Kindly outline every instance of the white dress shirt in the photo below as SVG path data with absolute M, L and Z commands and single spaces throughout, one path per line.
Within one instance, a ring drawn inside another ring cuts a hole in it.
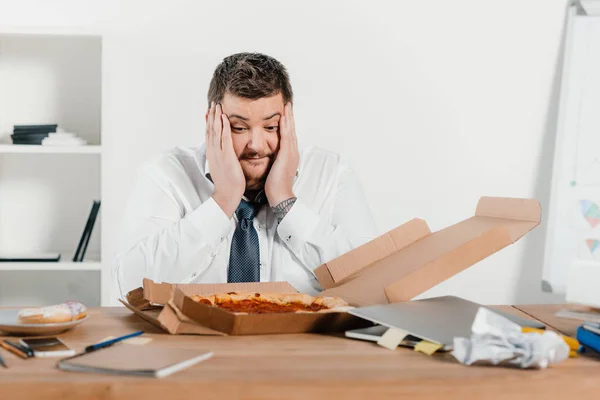
M 122 296 L 131 290 L 141 286 L 143 278 L 149 278 L 157 282 L 182 283 L 227 283 L 231 240 L 237 224 L 236 215 L 229 219 L 212 197 L 214 186 L 208 177 L 205 145 L 192 148 L 177 147 L 144 166 L 134 187 L 124 217 L 124 236 L 121 249 L 114 260 L 113 273 Z M 287 281 L 300 292 L 313 294 L 321 289 L 312 270 L 320 265 L 376 237 L 376 228 L 364 193 L 352 169 L 334 153 L 313 147 L 301 149 L 298 172 L 292 187 L 297 201 L 279 224 L 268 204 L 262 207 L 252 222 L 259 236 L 260 281 Z

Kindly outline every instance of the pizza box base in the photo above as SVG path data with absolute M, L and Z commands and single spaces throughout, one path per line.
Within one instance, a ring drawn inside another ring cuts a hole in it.
M 251 314 L 233 313 L 196 302 L 188 296 L 193 295 L 206 295 L 234 291 L 298 293 L 293 287 L 285 282 L 273 282 L 230 284 L 177 284 L 157 283 L 145 278 L 143 288 L 139 288 L 127 294 L 127 301 L 120 300 L 130 310 L 145 320 L 171 334 L 214 335 L 253 335 L 266 334 L 338 332 L 370 326 L 373 324 L 344 312 L 313 313 Z
M 337 332 L 368 326 L 371 324 L 346 312 L 290 313 L 257 314 L 235 313 L 216 307 L 196 302 L 179 288 L 175 288 L 172 303 L 187 317 L 205 327 L 231 335 L 250 335 L 296 333 L 314 333 Z
M 134 313 L 146 321 L 171 334 L 211 335 L 224 335 L 224 333 L 216 331 L 201 325 L 180 314 L 171 304 L 159 305 L 153 305 L 143 298 L 143 288 L 139 288 L 132 291 L 127 294 L 127 301 L 118 300 Z

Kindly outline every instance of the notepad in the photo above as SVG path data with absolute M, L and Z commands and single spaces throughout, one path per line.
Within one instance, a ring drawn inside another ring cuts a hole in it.
M 123 343 L 103 349 L 87 353 L 83 353 L 60 361 L 57 365 L 59 369 L 67 371 L 86 372 L 134 376 L 141 376 L 162 378 L 192 366 L 211 357 L 214 353 L 206 351 L 195 349 L 152 346 L 148 345 L 144 346 Z

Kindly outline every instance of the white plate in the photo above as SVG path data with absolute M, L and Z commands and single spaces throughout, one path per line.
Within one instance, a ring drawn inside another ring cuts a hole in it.
M 78 320 L 63 323 L 43 324 L 21 324 L 17 323 L 17 317 L 20 309 L 16 308 L 17 309 L 4 309 L 0 310 L 0 332 L 21 335 L 46 335 L 57 334 L 66 331 L 87 320 L 88 316 Z

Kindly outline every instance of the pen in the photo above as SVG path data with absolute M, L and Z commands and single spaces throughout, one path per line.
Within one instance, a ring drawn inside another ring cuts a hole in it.
M 4 368 L 8 368 L 8 364 L 7 366 L 6 362 L 1 353 L 0 354 L 0 366 L 1 364 Z
M 144 333 L 143 331 L 139 331 L 133 333 L 112 339 L 92 345 L 86 347 L 84 351 L 87 353 L 88 352 L 94 351 L 111 346 L 112 345 L 123 340 L 133 337 L 138 336 Z
M 597 329 L 600 329 L 600 325 L 599 323 L 585 322 L 584 321 L 583 325 L 589 327 Z
M 28 358 L 27 354 L 17 348 L 12 346 L 5 341 L 0 341 L 0 347 L 1 347 L 10 352 L 11 352 L 21 358 L 26 359 Z
M 34 353 L 32 349 L 28 346 L 10 341 L 9 340 L 5 340 L 6 343 L 16 348 L 21 351 L 27 355 L 27 357 L 33 357 Z

